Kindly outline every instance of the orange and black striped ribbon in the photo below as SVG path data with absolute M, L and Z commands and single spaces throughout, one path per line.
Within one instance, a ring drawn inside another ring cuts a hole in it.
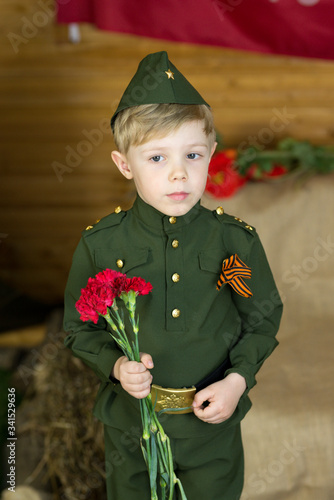
M 253 295 L 249 287 L 244 283 L 243 278 L 247 279 L 251 278 L 251 269 L 239 258 L 237 254 L 235 254 L 230 257 L 224 260 L 222 266 L 222 272 L 220 275 L 217 285 L 217 290 L 220 289 L 223 283 L 227 283 L 240 295 L 246 297 L 250 297 Z

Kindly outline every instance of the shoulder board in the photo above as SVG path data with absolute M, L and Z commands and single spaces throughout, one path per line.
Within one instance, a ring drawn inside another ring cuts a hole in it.
M 249 233 L 253 235 L 257 234 L 256 233 L 256 229 L 252 226 L 238 217 L 233 216 L 226 213 L 225 213 L 223 208 L 221 207 L 217 207 L 217 209 L 216 209 L 212 212 L 215 216 L 221 223 L 225 223 L 232 224 L 244 229 L 245 230 Z
M 99 220 L 95 221 L 95 223 L 86 227 L 85 231 L 82 231 L 82 235 L 85 237 L 89 235 L 94 233 L 99 230 L 119 225 L 126 214 L 126 212 L 121 210 L 118 206 L 114 213 L 108 215 Z

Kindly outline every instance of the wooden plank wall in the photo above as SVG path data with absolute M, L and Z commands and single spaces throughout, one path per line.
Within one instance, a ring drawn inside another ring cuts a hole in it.
M 254 141 L 270 145 L 285 135 L 310 140 L 317 144 L 333 144 L 334 126 L 334 62 L 255 54 L 210 47 L 181 44 L 102 32 L 86 25 L 81 27 L 82 41 L 78 44 L 68 43 L 66 27 L 55 25 L 52 0 L 0 0 L 1 17 L 0 22 L 1 43 L 0 48 L 0 149 L 1 155 L 0 214 L 0 279 L 35 298 L 49 302 L 61 302 L 72 255 L 82 229 L 111 211 L 118 205 L 128 209 L 134 197 L 133 186 L 118 174 L 110 159 L 113 141 L 107 125 L 118 100 L 141 59 L 149 52 L 167 49 L 171 59 L 203 95 L 214 109 L 217 129 L 222 133 L 227 146 L 242 147 Z

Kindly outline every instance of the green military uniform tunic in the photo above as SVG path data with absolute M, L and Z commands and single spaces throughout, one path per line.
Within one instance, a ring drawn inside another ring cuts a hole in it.
M 206 377 L 229 356 L 232 366 L 227 372 L 237 372 L 246 378 L 247 388 L 233 416 L 218 426 L 226 427 L 241 420 L 250 407 L 248 392 L 255 384 L 255 374 L 278 343 L 275 337 L 280 321 L 282 305 L 262 246 L 254 228 L 220 210 L 211 212 L 198 203 L 184 216 L 170 217 L 159 212 L 138 197 L 132 209 L 105 217 L 92 228 L 85 231 L 75 253 L 66 289 L 65 308 L 65 330 L 70 332 L 65 341 L 75 354 L 91 367 L 100 378 L 102 383 L 93 413 L 106 424 L 125 430 L 136 421 L 140 421 L 138 402 L 110 379 L 110 373 L 115 362 L 122 354 L 106 330 L 103 318 L 96 324 L 81 321 L 74 306 L 88 278 L 107 268 L 122 270 L 128 277 L 139 276 L 152 283 L 153 289 L 149 295 L 137 298 L 137 309 L 140 319 L 139 343 L 141 351 L 151 354 L 154 362 L 152 373 L 154 383 L 167 387 L 190 387 Z M 236 253 L 251 268 L 252 276 L 247 282 L 253 294 L 250 298 L 240 296 L 226 282 L 218 292 L 216 286 L 221 270 L 223 260 Z M 164 427 L 172 436 L 179 437 L 205 434 L 217 426 L 205 423 L 191 414 L 164 416 Z

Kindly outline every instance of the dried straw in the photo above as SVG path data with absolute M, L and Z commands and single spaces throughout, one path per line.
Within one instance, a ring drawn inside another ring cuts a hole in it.
M 98 386 L 98 381 L 94 373 L 79 360 L 73 357 L 71 351 L 65 348 L 59 347 L 57 356 L 34 369 L 33 393 L 27 394 L 29 411 L 24 424 L 18 430 L 19 434 L 26 433 L 35 433 L 42 434 L 44 446 L 42 459 L 31 475 L 26 479 L 25 484 L 32 484 L 38 476 L 49 482 L 55 497 L 60 500 L 106 500 L 105 487 L 103 425 L 93 417 L 92 410 Z

